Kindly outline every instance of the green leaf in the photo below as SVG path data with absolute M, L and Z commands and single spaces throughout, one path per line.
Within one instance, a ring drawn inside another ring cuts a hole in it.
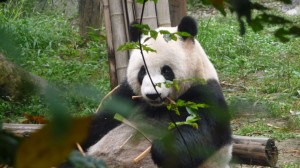
M 147 1 L 147 0 L 136 0 L 137 3 L 143 4 L 145 2 L 143 1 Z
M 82 118 L 72 119 L 67 127 L 62 130 L 66 130 L 63 135 L 57 135 L 54 130 L 56 123 L 51 123 L 45 126 L 41 129 L 33 134 L 22 142 L 17 152 L 16 156 L 16 160 L 15 167 L 22 168 L 37 167 L 35 168 L 46 167 L 51 167 L 56 166 L 61 163 L 67 158 L 69 154 L 73 149 L 75 144 L 82 142 L 86 138 L 91 121 L 91 117 Z
M 224 0 L 210 0 L 210 3 L 218 10 L 225 16 L 226 14 L 224 7 Z
M 147 45 L 142 44 L 142 49 L 147 52 L 156 52 L 156 50 L 152 49 L 152 48 L 147 46 Z
M 180 36 L 187 37 L 191 37 L 191 35 L 189 33 L 185 32 L 175 32 L 177 33 L 173 33 L 179 35 Z
M 193 123 L 190 125 L 196 129 L 198 129 L 198 124 L 197 123 Z
M 158 35 L 158 32 L 154 30 L 150 30 L 150 36 L 154 39 L 156 40 Z
M 129 42 L 127 43 L 126 43 L 122 45 L 119 46 L 117 50 L 120 51 L 124 51 L 128 50 L 139 49 L 139 43 L 137 42 Z
M 162 83 L 156 83 L 156 85 L 157 87 L 161 88 Z
M 170 130 L 175 128 L 175 124 L 173 123 L 169 123 L 168 129 Z
M 117 113 L 114 115 L 114 119 L 118 121 L 123 122 L 124 118 L 123 116 Z
M 153 38 L 151 37 L 147 37 L 144 41 L 144 43 Z
M 82 154 L 78 151 L 74 151 L 70 154 L 69 159 L 70 163 L 76 168 L 106 168 L 106 167 L 105 163 L 101 160 L 98 160 L 94 158 L 91 156 L 82 156 Z
M 178 99 L 176 103 L 177 106 L 181 107 L 185 105 L 185 101 L 181 99 Z
M 167 34 L 171 34 L 169 31 L 165 30 L 160 30 L 159 33 L 163 35 Z
M 172 34 L 170 34 L 170 38 L 175 41 L 177 41 L 177 39 L 176 35 Z

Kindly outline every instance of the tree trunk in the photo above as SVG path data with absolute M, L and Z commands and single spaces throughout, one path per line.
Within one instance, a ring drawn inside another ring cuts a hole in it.
M 6 60 L 4 56 L 0 53 L 0 98 L 8 100 L 18 101 L 21 100 L 29 95 L 40 93 L 38 94 L 44 93 L 47 86 L 47 82 L 41 78 L 37 76 L 27 72 L 21 68 L 13 64 Z
M 83 38 L 88 38 L 88 33 L 91 32 L 98 34 L 100 34 L 100 30 L 102 26 L 103 12 L 103 7 L 102 0 L 79 0 L 79 11 L 80 19 L 79 23 L 80 33 Z

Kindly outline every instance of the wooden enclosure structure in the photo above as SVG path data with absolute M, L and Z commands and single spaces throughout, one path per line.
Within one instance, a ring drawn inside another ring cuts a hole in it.
M 105 23 L 107 38 L 108 56 L 110 72 L 110 78 L 111 88 L 114 88 L 116 86 L 126 78 L 126 72 L 129 56 L 129 51 L 119 51 L 117 50 L 120 45 L 124 44 L 129 41 L 128 27 L 128 23 L 131 23 L 133 21 L 140 21 L 141 14 L 142 10 L 142 4 L 135 3 L 135 0 L 103 0 Z M 186 0 L 159 0 L 157 4 L 152 1 L 147 1 L 145 5 L 145 9 L 143 17 L 143 23 L 148 24 L 150 28 L 154 29 L 158 27 L 171 26 L 177 25 L 180 20 L 186 13 Z

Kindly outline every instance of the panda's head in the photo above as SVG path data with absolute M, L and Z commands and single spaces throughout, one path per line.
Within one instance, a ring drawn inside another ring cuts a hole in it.
M 162 27 L 155 30 L 157 31 L 162 30 L 166 30 L 172 33 L 177 32 L 188 32 L 192 37 L 179 37 L 175 42 L 174 40 L 168 41 L 164 39 L 162 35 L 159 34 L 156 40 L 152 39 L 145 41 L 148 36 L 143 36 L 140 42 L 157 51 L 155 52 L 149 52 L 143 51 L 144 56 L 150 75 L 155 86 L 155 89 L 146 70 L 140 50 L 135 49 L 131 52 L 127 72 L 127 80 L 134 93 L 138 96 L 142 96 L 142 98 L 152 106 L 158 106 L 162 105 L 164 100 L 169 97 L 175 100 L 190 88 L 198 80 L 190 80 L 193 79 L 202 79 L 206 80 L 211 79 L 218 79 L 215 69 L 207 57 L 198 41 L 194 38 L 197 34 L 197 22 L 192 18 L 187 16 L 182 19 L 178 27 Z M 139 30 L 131 29 L 131 37 L 133 41 L 138 41 Z M 169 88 L 168 83 L 175 80 L 179 89 L 173 85 Z

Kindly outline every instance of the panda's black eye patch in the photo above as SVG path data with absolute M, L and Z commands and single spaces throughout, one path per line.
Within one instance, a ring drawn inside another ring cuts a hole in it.
M 142 66 L 139 71 L 138 76 L 138 81 L 141 86 L 143 79 L 146 74 L 146 71 L 144 66 Z
M 172 81 L 176 78 L 175 77 L 173 70 L 167 65 L 163 66 L 161 70 L 161 74 L 163 75 L 166 80 L 168 80 Z

